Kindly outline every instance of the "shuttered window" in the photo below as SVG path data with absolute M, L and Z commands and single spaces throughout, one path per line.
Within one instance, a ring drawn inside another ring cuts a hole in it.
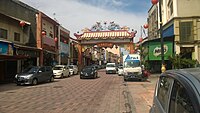
M 193 22 L 180 22 L 180 41 L 183 42 L 189 42 L 194 40 L 193 34 L 192 30 L 193 32 Z

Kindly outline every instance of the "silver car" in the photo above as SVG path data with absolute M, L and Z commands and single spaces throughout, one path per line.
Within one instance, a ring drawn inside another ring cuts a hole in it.
M 78 73 L 78 69 L 77 65 L 69 65 L 68 68 L 69 66 L 70 75 L 77 75 Z
M 35 66 L 28 68 L 23 71 L 23 72 L 18 74 L 15 76 L 15 80 L 17 85 L 21 85 L 28 84 L 35 85 L 41 82 L 45 82 L 47 81 L 51 82 L 55 80 L 54 79 L 52 68 L 49 66 L 41 66 L 43 67 L 38 66 Z
M 151 108 L 150 113 L 200 113 L 200 68 L 192 68 L 188 69 L 172 70 L 167 71 L 160 76 L 155 90 L 153 104 Z

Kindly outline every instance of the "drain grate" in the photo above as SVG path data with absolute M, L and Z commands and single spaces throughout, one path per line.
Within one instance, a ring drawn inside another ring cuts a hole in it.
M 14 92 L 6 92 L 9 93 L 16 93 Z
M 52 88 L 62 88 L 64 86 L 55 86 Z

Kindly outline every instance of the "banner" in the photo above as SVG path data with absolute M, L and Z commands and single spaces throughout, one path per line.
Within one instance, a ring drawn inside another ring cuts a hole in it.
M 0 42 L 0 55 L 8 55 L 13 56 L 13 44 L 12 43 Z
M 161 43 L 159 42 L 150 42 L 149 45 L 149 60 L 161 60 Z M 167 58 L 173 54 L 173 49 L 172 51 L 173 46 L 172 42 L 164 42 L 164 59 L 167 60 L 169 59 Z

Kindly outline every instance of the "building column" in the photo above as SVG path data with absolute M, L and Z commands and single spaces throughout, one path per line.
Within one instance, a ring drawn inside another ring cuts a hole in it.
M 79 44 L 77 44 L 78 48 L 78 62 L 79 70 L 82 69 L 83 65 L 82 60 L 82 55 L 83 57 L 82 52 L 82 46 Z
M 180 54 L 180 46 L 176 44 L 175 45 L 175 54 Z
M 199 62 L 200 62 L 199 59 L 200 61 L 199 56 L 199 50 L 198 52 L 199 48 L 198 50 L 198 45 L 195 45 L 194 49 L 195 49 L 194 55 L 195 53 L 195 59 Z
M 130 50 L 130 54 L 133 54 L 134 52 L 134 48 L 133 43 L 131 43 L 129 44 Z
M 40 49 L 39 62 L 40 67 L 42 64 L 43 66 L 43 56 L 42 43 L 43 45 L 42 38 L 43 38 L 42 33 L 42 17 L 41 13 L 40 13 L 36 15 L 36 19 L 37 27 L 36 34 L 37 44 L 37 48 Z

